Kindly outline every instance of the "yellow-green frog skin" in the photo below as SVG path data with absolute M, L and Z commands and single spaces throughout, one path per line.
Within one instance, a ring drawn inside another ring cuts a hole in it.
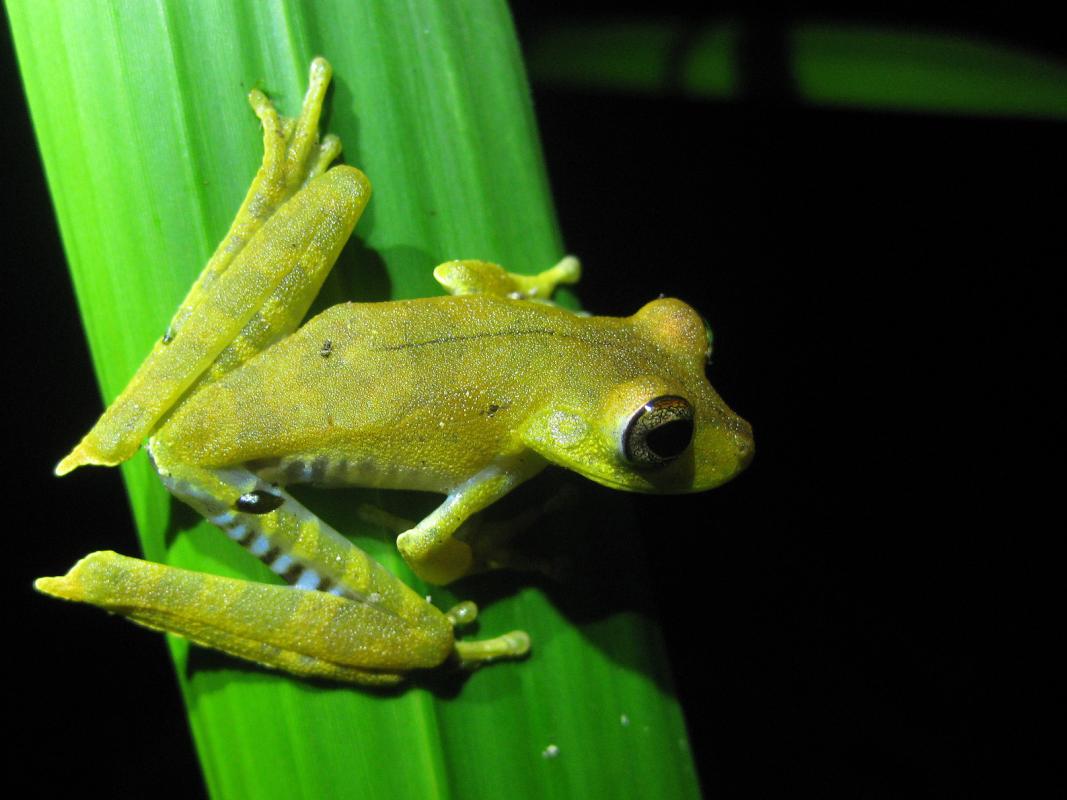
M 294 120 L 281 119 L 259 91 L 249 97 L 264 126 L 265 159 L 234 224 L 159 342 L 122 394 L 57 469 L 59 475 L 85 464 L 117 464 L 131 456 L 147 436 L 150 455 L 166 487 L 269 565 L 289 586 L 261 584 L 186 571 L 106 552 L 88 555 L 65 576 L 38 580 L 41 591 L 102 606 L 144 624 L 294 674 L 366 683 L 392 683 L 411 671 L 453 661 L 470 664 L 526 654 L 530 640 L 521 630 L 486 641 L 456 642 L 452 628 L 473 618 L 475 606 L 467 602 L 443 614 L 296 501 L 281 487 L 295 483 L 425 490 L 446 494 L 442 506 L 397 538 L 399 550 L 416 574 L 432 583 L 447 583 L 472 571 L 471 546 L 453 536 L 467 519 L 552 463 L 610 487 L 639 492 L 673 493 L 709 490 L 738 474 L 753 456 L 751 428 L 726 406 L 704 376 L 710 337 L 702 318 L 683 302 L 662 297 L 627 318 L 582 316 L 549 302 L 556 284 L 576 282 L 579 264 L 571 257 L 534 277 L 513 275 L 494 264 L 473 260 L 446 262 L 433 273 L 451 295 L 407 301 L 339 304 L 297 327 L 369 198 L 371 184 L 361 172 L 345 165 L 327 169 L 341 147 L 335 136 L 318 140 L 317 123 L 330 70 L 324 59 L 315 59 L 302 114 Z

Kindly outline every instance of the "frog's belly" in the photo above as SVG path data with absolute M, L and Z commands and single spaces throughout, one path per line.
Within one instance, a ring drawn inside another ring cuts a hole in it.
M 307 454 L 251 460 L 242 465 L 267 482 L 288 485 L 303 483 L 327 487 L 359 486 L 372 488 L 401 489 L 447 493 L 465 477 L 449 469 L 425 465 L 421 468 L 414 468 L 408 463 L 390 463 L 371 457 L 350 457 Z

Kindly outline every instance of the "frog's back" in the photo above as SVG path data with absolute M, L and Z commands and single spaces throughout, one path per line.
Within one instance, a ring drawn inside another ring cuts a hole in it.
M 186 400 L 156 435 L 178 458 L 208 466 L 247 464 L 282 481 L 370 485 L 440 490 L 477 471 L 513 443 L 514 430 L 548 393 L 558 389 L 559 376 L 602 369 L 588 344 L 585 320 L 556 307 L 481 295 L 366 304 L 348 303 L 328 309 L 292 335 Z

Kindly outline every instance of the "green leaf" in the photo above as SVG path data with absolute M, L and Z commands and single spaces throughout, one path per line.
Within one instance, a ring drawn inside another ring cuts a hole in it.
M 785 61 L 797 100 L 813 105 L 937 113 L 1067 119 L 1067 66 L 1051 57 L 1030 53 L 1010 44 L 976 36 L 832 23 L 795 23 L 782 32 Z M 531 73 L 535 82 L 572 88 L 652 93 L 679 92 L 688 96 L 715 99 L 739 99 L 744 95 L 743 48 L 752 31 L 739 21 L 721 20 L 695 25 L 691 22 L 618 20 L 589 23 L 564 22 L 543 29 L 528 45 Z
M 22 74 L 92 354 L 105 399 L 114 398 L 151 346 L 232 218 L 260 158 L 260 132 L 243 96 L 257 85 L 287 114 L 297 109 L 312 55 L 325 54 L 336 76 L 325 127 L 345 142 L 345 159 L 370 175 L 376 193 L 325 293 L 333 300 L 420 296 L 437 292 L 429 271 L 438 262 L 459 257 L 494 259 L 519 272 L 543 269 L 562 255 L 520 59 L 507 8 L 496 0 L 457 3 L 324 0 L 313 2 L 151 3 L 7 0 Z M 521 627 L 532 633 L 535 650 L 529 661 L 489 666 L 459 684 L 431 680 L 389 694 L 298 680 L 170 642 L 207 784 L 215 797 L 687 797 L 700 793 L 657 631 L 632 602 L 589 613 L 561 608 L 572 590 L 513 575 L 462 582 L 453 593 L 431 590 L 441 607 L 457 594 L 483 605 L 479 637 Z M 205 571 L 273 581 L 267 570 L 167 497 L 142 454 L 122 468 L 147 557 Z M 315 494 L 310 503 L 341 530 L 357 532 L 352 493 Z M 371 533 L 359 543 L 413 583 L 391 547 Z M 620 582 L 639 586 L 638 569 L 631 558 L 616 569 Z M 618 505 L 596 512 L 617 519 Z

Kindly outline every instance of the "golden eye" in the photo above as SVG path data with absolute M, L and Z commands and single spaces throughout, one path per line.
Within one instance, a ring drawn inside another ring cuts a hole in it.
M 643 405 L 630 419 L 623 435 L 623 451 L 625 459 L 636 466 L 653 467 L 668 463 L 683 454 L 691 442 L 694 428 L 692 407 L 683 397 L 665 395 L 653 399 Z

